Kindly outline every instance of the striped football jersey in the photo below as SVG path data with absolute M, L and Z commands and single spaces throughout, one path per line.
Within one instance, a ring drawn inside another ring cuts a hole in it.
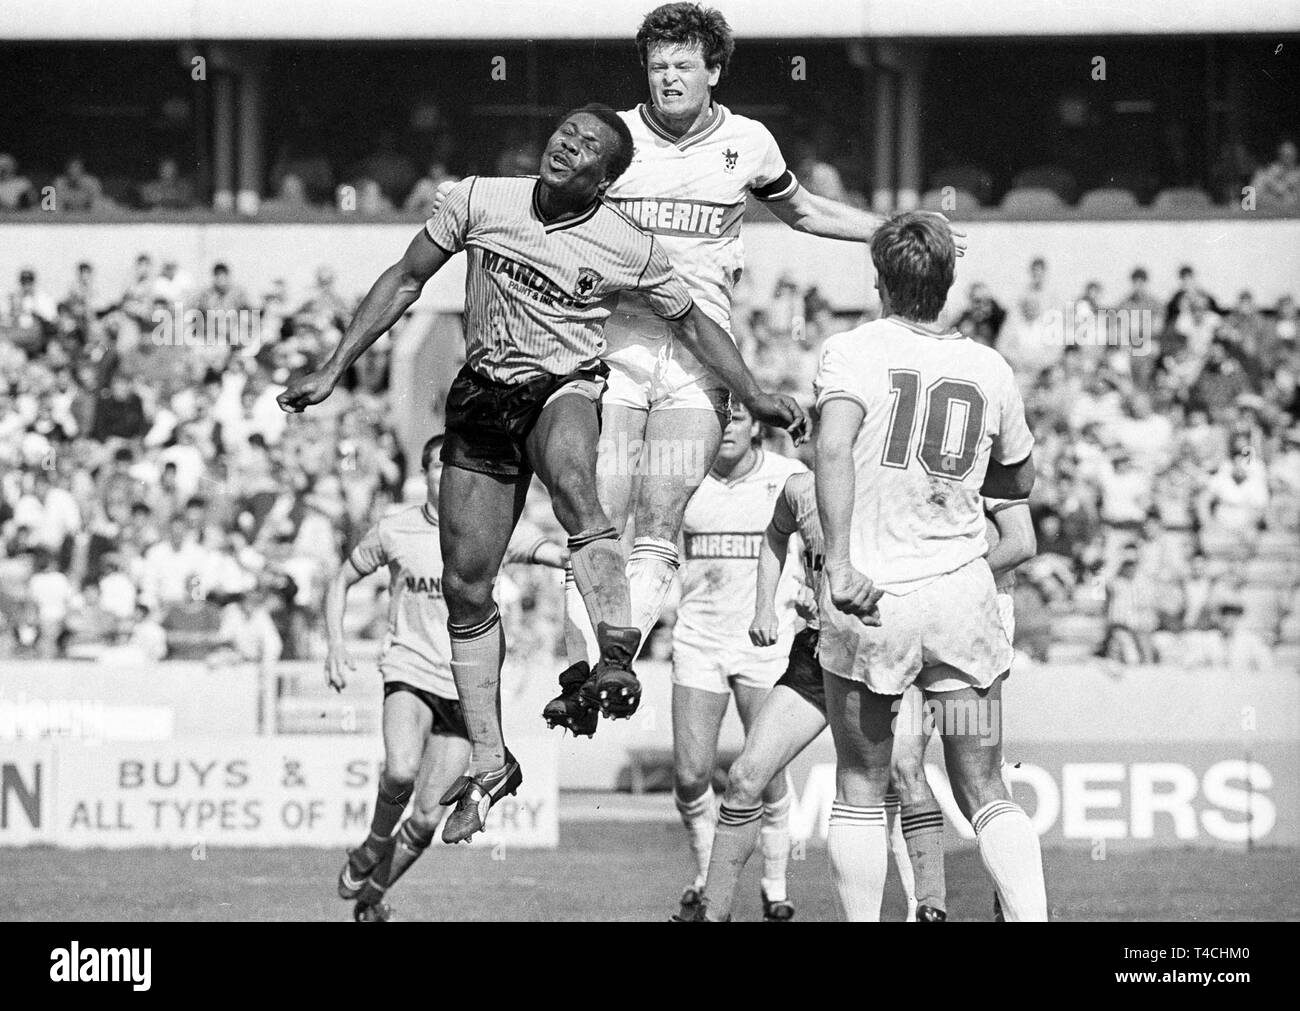
M 749 647 L 748 633 L 755 611 L 757 562 L 760 547 L 778 497 L 790 476 L 807 470 L 800 461 L 760 450 L 758 462 L 749 472 L 734 480 L 722 480 L 709 473 L 688 503 L 682 524 L 684 548 L 679 572 L 683 586 L 673 638 L 683 637 L 696 646 Z M 775 595 L 780 635 L 793 634 L 796 618 L 793 605 L 799 590 L 799 561 L 789 556 Z
M 733 113 L 715 102 L 712 117 L 699 128 L 675 139 L 658 125 L 644 104 L 620 114 L 632 132 L 637 151 L 629 168 L 608 190 L 605 198 L 657 238 L 703 312 L 730 331 L 731 293 L 743 270 L 741 223 L 748 194 L 767 201 L 786 199 L 799 186 L 787 168 L 775 139 L 760 122 Z M 654 315 L 654 306 L 638 294 L 625 295 L 619 309 L 635 315 Z
M 448 614 L 442 588 L 443 564 L 437 513 L 428 504 L 403 508 L 381 518 L 362 538 L 348 556 L 349 564 L 364 577 L 385 567 L 390 571 L 388 621 L 378 665 L 385 682 L 400 681 L 447 699 L 458 698 L 450 664 L 450 642 L 447 628 Z M 546 537 L 537 527 L 522 521 L 513 532 L 505 558 L 506 563 L 531 562 Z
M 470 176 L 451 189 L 436 215 L 424 225 L 428 237 L 448 254 L 467 250 L 465 329 L 467 362 L 473 370 L 499 383 L 521 383 L 544 374 L 566 375 L 594 364 L 605 350 L 603 327 L 621 292 L 637 290 L 647 311 L 668 320 L 686 316 L 693 300 L 655 239 L 600 199 L 576 217 L 547 224 L 538 205 L 539 180 L 535 177 L 491 178 Z
M 981 489 L 990 458 L 1011 466 L 1027 459 L 1034 444 L 1011 368 L 998 352 L 956 333 L 935 334 L 890 316 L 827 339 L 816 378 L 817 406 L 842 397 L 856 402 L 866 412 L 852 448 L 856 480 L 850 539 L 851 563 L 887 593 L 905 594 L 984 555 L 988 551 Z

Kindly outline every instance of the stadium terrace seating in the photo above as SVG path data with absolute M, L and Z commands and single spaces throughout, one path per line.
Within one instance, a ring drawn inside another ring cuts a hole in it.
M 1001 204 L 1001 210 L 1016 213 L 1024 213 L 1049 212 L 1063 209 L 1066 205 L 1054 190 L 1043 188 L 1028 188 L 1024 189 L 1013 189 L 1006 194 Z
M 1131 211 L 1139 206 L 1136 196 L 1127 189 L 1108 187 L 1089 191 L 1082 196 L 1077 205 L 1077 209 L 1081 212 L 1096 214 L 1120 213 Z
M 953 192 L 950 206 L 944 206 L 944 188 L 928 190 L 922 197 L 920 205 L 923 209 L 943 212 L 952 211 L 960 213 L 977 210 L 981 207 L 978 199 L 968 191 L 958 189 Z
M 982 205 L 988 205 L 992 202 L 993 188 L 992 176 L 985 170 L 973 165 L 954 165 L 937 170 L 930 175 L 929 183 L 932 190 L 940 190 L 949 185 L 957 190 L 969 193 Z
M 1204 191 L 1193 187 L 1177 187 L 1163 190 L 1157 194 L 1152 206 L 1154 210 L 1164 212 L 1182 212 L 1208 210 L 1213 206 L 1211 199 Z
M 1012 190 L 1025 189 L 1044 189 L 1052 191 L 1065 203 L 1071 203 L 1077 193 L 1077 186 L 1074 176 L 1066 169 L 1056 166 L 1038 166 L 1020 172 L 1012 179 Z

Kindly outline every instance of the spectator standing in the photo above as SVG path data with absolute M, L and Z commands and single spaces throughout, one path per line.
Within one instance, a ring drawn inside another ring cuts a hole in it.
M 1256 189 L 1257 206 L 1290 210 L 1300 208 L 1300 165 L 1297 161 L 1297 146 L 1294 141 L 1288 139 L 1279 143 L 1276 160 L 1257 171 L 1252 180 L 1252 186 Z
M 0 212 L 24 210 L 35 202 L 35 191 L 29 179 L 18 174 L 16 161 L 10 154 L 0 153 Z
M 64 212 L 88 212 L 104 208 L 107 204 L 102 192 L 101 184 L 96 177 L 86 172 L 83 160 L 79 157 L 73 156 L 66 164 L 64 173 L 55 179 L 54 187 L 56 204 L 55 209 Z

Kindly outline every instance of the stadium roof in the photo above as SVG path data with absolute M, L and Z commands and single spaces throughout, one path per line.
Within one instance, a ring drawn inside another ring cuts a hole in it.
M 122 0 L 92 5 L 82 0 L 6 0 L 0 7 L 0 40 L 167 40 L 208 39 L 414 40 L 627 39 L 653 0 L 454 0 L 276 0 Z M 904 38 L 1151 35 L 1288 33 L 1300 30 L 1300 3 L 1290 0 L 1004 0 L 826 0 L 790 6 L 775 5 L 768 0 L 708 0 L 721 8 L 741 38 Z

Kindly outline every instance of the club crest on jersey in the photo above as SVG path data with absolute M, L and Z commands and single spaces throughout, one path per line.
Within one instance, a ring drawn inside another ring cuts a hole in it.
M 738 158 L 738 152 L 728 148 L 724 150 L 724 171 L 729 174 L 735 171 Z
M 583 267 L 579 271 L 575 287 L 576 294 L 584 298 L 589 297 L 603 279 L 601 274 L 591 268 Z

